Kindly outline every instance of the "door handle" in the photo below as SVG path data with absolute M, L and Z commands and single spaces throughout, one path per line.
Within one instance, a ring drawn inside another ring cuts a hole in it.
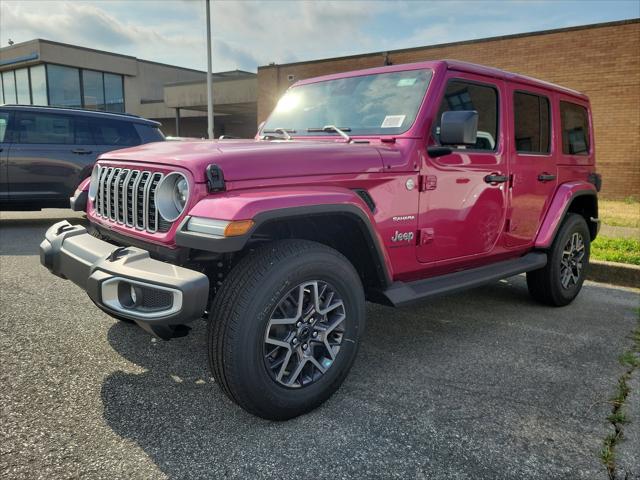
M 487 183 L 492 184 L 504 183 L 508 180 L 508 176 L 495 173 L 491 173 L 493 174 L 486 175 L 483 180 Z
M 543 182 L 547 182 L 552 181 L 556 179 L 556 175 L 550 174 L 546 172 L 544 172 L 538 175 L 538 181 Z
M 81 154 L 79 155 L 86 154 L 91 154 L 92 152 L 93 151 L 82 148 L 77 148 L 72 150 L 72 153 L 77 154 Z

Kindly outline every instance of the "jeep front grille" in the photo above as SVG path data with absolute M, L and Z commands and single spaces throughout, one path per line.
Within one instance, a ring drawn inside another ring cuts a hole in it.
M 155 200 L 155 195 L 158 184 L 163 177 L 163 173 L 116 167 L 101 167 L 98 174 L 99 182 L 94 205 L 96 215 L 104 219 L 134 228 L 150 232 L 166 232 L 171 226 L 171 222 L 167 222 L 159 215 Z

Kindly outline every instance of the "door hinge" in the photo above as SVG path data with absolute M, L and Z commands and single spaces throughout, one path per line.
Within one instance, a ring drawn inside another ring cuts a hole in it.
M 433 175 L 419 175 L 419 191 L 421 192 L 429 190 L 435 190 L 437 186 L 437 177 Z

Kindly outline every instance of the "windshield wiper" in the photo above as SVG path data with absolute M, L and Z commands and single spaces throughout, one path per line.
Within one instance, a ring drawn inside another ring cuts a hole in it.
M 284 136 L 286 140 L 291 140 L 292 138 L 293 137 L 289 134 L 292 133 L 296 133 L 296 131 L 292 129 L 288 129 L 282 128 L 278 127 L 280 128 L 276 128 L 269 130 L 263 130 L 263 134 L 275 133 L 280 134 Z M 263 136 L 263 138 L 267 138 L 267 134 Z
M 328 125 L 321 128 L 316 127 L 307 129 L 307 132 L 324 132 L 328 133 L 331 132 L 335 132 L 344 138 L 347 142 L 351 142 L 351 138 L 346 132 L 351 131 L 351 127 L 338 127 L 334 125 Z

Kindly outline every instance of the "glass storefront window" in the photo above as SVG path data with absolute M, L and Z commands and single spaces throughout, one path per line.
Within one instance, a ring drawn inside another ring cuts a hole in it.
M 15 81 L 14 71 L 8 71 L 2 73 L 3 87 L 4 91 L 5 103 L 10 104 L 17 104 Z
M 103 110 L 105 109 L 104 100 L 104 91 L 103 74 L 100 72 L 88 70 L 82 70 L 83 82 L 84 108 L 90 109 Z
M 47 81 L 49 89 L 49 101 L 51 106 L 82 107 L 80 92 L 80 79 L 79 70 L 74 68 L 48 64 L 47 69 Z
M 31 100 L 28 68 L 24 68 L 22 69 L 15 70 L 16 86 L 17 100 L 18 104 L 27 105 L 31 105 Z
M 46 74 L 45 65 L 38 65 L 30 68 L 32 101 L 33 105 L 48 105 L 47 91 Z
M 107 111 L 114 112 L 124 112 L 123 78 L 121 75 L 111 74 L 105 73 L 104 76 L 105 102 Z

